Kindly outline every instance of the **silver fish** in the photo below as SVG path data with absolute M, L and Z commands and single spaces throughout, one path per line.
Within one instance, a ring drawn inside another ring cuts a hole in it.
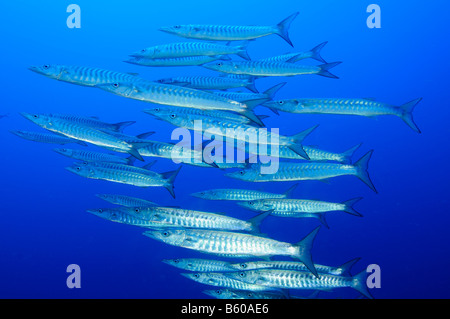
M 186 258 L 182 259 L 178 258 L 176 259 L 167 259 L 161 260 L 165 263 L 180 269 L 196 272 L 216 272 L 231 271 L 235 271 L 235 267 L 230 267 L 230 262 L 218 260 L 203 259 L 195 258 Z
M 370 179 L 367 169 L 368 169 L 368 163 L 374 150 L 371 150 L 362 157 L 353 165 L 347 164 L 312 162 L 299 163 L 291 162 L 280 162 L 277 171 L 269 174 L 261 174 L 260 168 L 260 164 L 252 164 L 250 168 L 231 173 L 226 173 L 225 175 L 232 178 L 253 182 L 284 181 L 315 180 L 326 180 L 334 177 L 346 175 L 353 175 L 357 177 L 373 190 L 376 194 L 378 192 Z
M 234 74 L 240 74 L 260 77 L 273 76 L 293 76 L 300 75 L 315 74 L 326 77 L 338 79 L 337 76 L 329 72 L 330 69 L 340 64 L 342 62 L 336 62 L 324 64 L 316 66 L 310 65 L 303 65 L 286 62 L 247 61 L 217 61 L 208 63 L 201 66 L 211 70 Z
M 122 206 L 131 207 L 157 206 L 157 204 L 153 202 L 146 200 L 129 196 L 124 195 L 110 194 L 96 194 L 96 196 L 110 203 Z
M 304 114 L 334 114 L 353 115 L 370 117 L 374 117 L 382 115 L 394 115 L 401 118 L 408 126 L 416 132 L 420 134 L 420 130 L 414 121 L 412 113 L 415 107 L 423 98 L 419 98 L 404 104 L 400 106 L 396 106 L 370 99 L 346 98 L 312 98 L 310 99 L 290 99 L 266 102 L 264 105 L 272 110 L 278 110 L 286 112 Z
M 95 129 L 104 130 L 108 131 L 121 133 L 125 128 L 131 125 L 137 123 L 134 121 L 130 121 L 115 123 L 114 124 L 101 121 L 95 117 L 90 117 L 68 114 L 56 114 L 52 113 L 52 117 L 68 121 L 85 126 L 87 126 Z
M 193 56 L 215 56 L 235 54 L 247 60 L 251 60 L 246 51 L 247 42 L 237 46 L 226 45 L 217 43 L 207 42 L 181 42 L 177 43 L 164 44 L 146 48 L 133 53 L 129 56 L 136 57 L 140 57 L 153 59 L 186 57 Z
M 350 287 L 356 290 L 368 298 L 373 299 L 367 288 L 366 283 L 367 272 L 364 270 L 358 274 L 352 277 L 331 275 L 327 274 L 320 274 L 320 277 L 317 277 L 308 272 L 295 271 L 279 269 L 259 269 L 237 272 L 231 272 L 223 273 L 223 275 L 232 279 L 239 280 L 246 283 L 264 286 L 268 288 L 295 289 L 321 289 L 326 290 L 344 287 Z
M 99 166 L 81 165 L 74 165 L 66 168 L 67 170 L 80 176 L 88 178 L 104 180 L 126 184 L 142 187 L 165 187 L 174 199 L 175 197 L 173 183 L 181 167 L 181 166 L 175 171 L 158 174 L 145 174 L 137 172 L 107 168 Z
M 292 46 L 293 46 L 288 34 L 288 30 L 292 22 L 298 14 L 298 12 L 296 12 L 279 23 L 275 26 L 241 26 L 219 25 L 178 25 L 167 27 L 163 27 L 158 30 L 176 35 L 182 37 L 206 40 L 230 41 L 241 40 L 247 40 L 254 39 L 272 34 L 276 34 L 281 37 Z
M 158 80 L 155 82 L 161 83 L 175 85 L 197 89 L 202 90 L 225 90 L 229 89 L 245 87 L 249 90 L 255 93 L 259 93 L 255 86 L 254 78 L 239 79 L 235 79 L 226 77 L 216 76 L 180 76 L 182 77 L 167 78 Z
M 243 189 L 215 189 L 192 193 L 191 196 L 204 199 L 213 200 L 220 200 L 243 201 L 247 201 L 264 199 L 275 198 L 285 198 L 290 197 L 293 191 L 294 191 L 298 184 L 296 184 L 291 187 L 284 193 L 280 194 L 271 193 L 253 190 Z
M 254 93 L 240 92 L 225 91 L 221 91 L 213 92 L 214 94 L 233 100 L 240 102 L 243 102 L 251 100 L 259 100 L 263 101 L 264 100 L 268 101 L 273 99 L 274 95 L 288 82 L 282 82 L 266 90 L 262 93 L 257 93 L 259 94 Z
M 282 293 L 262 291 L 249 291 L 234 289 L 217 289 L 213 290 L 207 290 L 201 291 L 208 295 L 217 299 L 287 299 L 287 296 Z
M 109 154 L 103 153 L 84 150 L 73 149 L 61 148 L 57 148 L 53 150 L 60 154 L 77 160 L 86 161 L 97 161 L 117 163 L 126 164 L 131 164 L 131 158 L 124 158 L 117 156 Z
M 185 57 L 165 58 L 155 59 L 151 58 L 137 57 L 133 57 L 129 59 L 123 62 L 142 66 L 155 67 L 165 67 L 188 66 L 197 66 L 218 60 L 222 60 L 227 61 L 232 59 L 225 55 L 220 55 L 218 56 L 193 56 Z
M 20 137 L 31 141 L 44 143 L 55 144 L 60 144 L 62 145 L 72 143 L 76 143 L 84 146 L 88 146 L 85 142 L 57 134 L 51 133 L 37 132 L 33 132 L 17 130 L 11 130 L 10 132 Z
M 290 256 L 304 263 L 312 273 L 317 274 L 312 261 L 311 252 L 312 244 L 317 233 L 320 228 L 320 226 L 315 229 L 297 244 L 293 244 L 277 241 L 273 239 L 248 234 L 222 231 L 198 229 L 164 229 L 144 232 L 143 235 L 165 243 L 171 245 L 199 251 L 204 253 L 217 254 L 233 258 L 244 257 L 266 257 L 278 255 Z
M 270 62 L 287 62 L 294 63 L 304 59 L 311 58 L 316 60 L 325 64 L 328 63 L 321 57 L 320 53 L 322 49 L 328 42 L 323 42 L 312 49 L 308 51 L 297 53 L 290 53 L 282 55 L 266 58 L 257 60 L 259 61 Z
M 261 291 L 268 290 L 268 288 L 264 286 L 252 284 L 249 284 L 239 280 L 229 278 L 222 273 L 211 272 L 209 273 L 181 273 L 181 275 L 197 282 L 209 285 L 223 287 L 227 287 L 235 289 L 244 290 L 257 291 Z
M 86 211 L 94 215 L 110 221 L 129 225 L 149 228 L 154 227 L 154 223 L 147 221 L 125 213 L 119 209 L 115 208 L 103 208 L 99 209 L 93 209 Z

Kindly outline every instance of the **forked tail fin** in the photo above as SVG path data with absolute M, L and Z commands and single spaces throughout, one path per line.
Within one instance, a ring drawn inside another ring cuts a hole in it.
M 343 62 L 334 62 L 330 63 L 319 65 L 320 70 L 317 74 L 322 76 L 331 78 L 340 79 L 337 76 L 329 72 L 329 68 L 330 69 L 342 63 Z
M 166 181 L 165 186 L 164 186 L 169 192 L 172 196 L 174 198 L 175 198 L 174 187 L 173 183 L 180 170 L 182 166 L 180 165 L 177 170 L 173 171 L 166 172 L 161 174 Z
M 277 24 L 276 28 L 277 32 L 275 33 L 281 37 L 293 47 L 294 47 L 289 37 L 289 35 L 288 33 L 290 25 L 295 18 L 296 18 L 299 13 L 300 12 L 296 12 Z
M 328 42 L 329 41 L 327 41 L 318 45 L 312 49 L 310 50 L 311 54 L 311 58 L 321 62 L 325 64 L 327 64 L 327 62 L 322 58 L 320 54 L 321 50 Z
M 368 289 L 366 282 L 367 274 L 366 270 L 363 270 L 358 274 L 352 277 L 352 283 L 351 287 L 353 288 L 369 299 L 373 299 L 373 298 Z
M 356 176 L 367 185 L 376 193 L 378 193 L 378 192 L 372 182 L 368 173 L 368 164 L 371 157 L 373 153 L 373 150 L 371 150 L 368 152 L 359 159 L 354 165 L 357 170 L 357 172 Z
M 362 197 L 360 197 L 352 199 L 345 201 L 341 203 L 345 205 L 344 211 L 352 215 L 353 215 L 361 217 L 363 216 L 353 208 L 353 205 L 362 199 Z
M 317 271 L 312 260 L 311 251 L 313 243 L 314 240 L 321 226 L 318 226 L 303 239 L 295 245 L 298 249 L 298 251 L 297 255 L 293 256 L 295 258 L 301 261 L 315 276 L 319 278 L 318 272 Z
M 359 144 L 354 146 L 346 151 L 343 152 L 339 154 L 342 157 L 341 162 L 345 164 L 349 164 L 351 163 L 351 159 L 354 153 L 362 144 L 362 143 Z
M 320 125 L 316 125 L 299 133 L 290 137 L 291 143 L 286 146 L 289 148 L 297 154 L 306 159 L 309 160 L 310 158 L 303 148 L 302 143 L 305 138 Z
M 399 108 L 403 111 L 401 115 L 402 120 L 411 128 L 416 132 L 421 133 L 420 129 L 418 127 L 414 121 L 413 118 L 412 113 L 415 107 L 422 99 L 423 98 L 419 98 L 404 104 Z

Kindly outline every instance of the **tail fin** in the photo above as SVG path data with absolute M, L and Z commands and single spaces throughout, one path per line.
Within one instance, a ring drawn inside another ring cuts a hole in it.
M 150 162 L 147 164 L 141 167 L 144 169 L 149 170 L 150 170 L 152 166 L 154 166 L 156 164 L 157 160 L 152 160 L 154 161 Z
M 277 24 L 276 29 L 276 34 L 280 36 L 281 37 L 293 47 L 294 47 L 289 37 L 288 31 L 291 23 L 296 18 L 299 13 L 300 12 L 296 12 Z
M 135 157 L 131 156 L 127 157 L 126 159 L 128 163 L 126 164 L 130 165 L 134 165 L 134 163 L 136 159 Z
M 342 63 L 343 62 L 334 62 L 330 63 L 319 65 L 320 70 L 317 74 L 322 76 L 332 78 L 338 79 L 340 78 L 336 76 L 328 71 L 330 69 Z
M 298 183 L 296 183 L 284 192 L 285 197 L 283 198 L 289 198 L 291 197 L 293 192 L 296 188 L 298 185 Z
M 263 98 L 261 99 L 256 99 L 248 100 L 241 102 L 244 103 L 247 107 L 248 109 L 252 110 L 257 106 L 262 104 L 268 101 L 268 99 L 267 98 Z
M 298 249 L 298 255 L 297 255 L 293 257 L 297 259 L 304 263 L 307 268 L 318 278 L 319 278 L 318 272 L 317 271 L 312 261 L 311 251 L 313 243 L 314 240 L 321 226 L 318 226 L 303 239 L 295 245 Z
M 291 140 L 292 144 L 288 145 L 287 146 L 293 151 L 304 158 L 308 160 L 310 159 L 309 157 L 304 150 L 302 146 L 303 141 L 310 133 L 316 129 L 319 125 L 316 125 L 299 133 L 295 135 L 291 136 Z
M 149 132 L 143 133 L 136 136 L 136 138 L 141 139 L 145 139 L 149 137 L 150 136 L 151 136 L 156 133 L 155 131 L 151 131 Z
M 352 286 L 350 286 L 362 294 L 366 297 L 370 299 L 374 299 L 373 298 L 369 292 L 366 284 L 366 280 L 367 274 L 365 269 L 358 274 L 352 277 Z
M 358 198 L 351 199 L 343 202 L 341 203 L 345 205 L 344 211 L 352 215 L 353 215 L 361 217 L 363 216 L 355 210 L 354 210 L 353 206 L 354 204 L 362 199 L 362 197 L 358 197 Z
M 274 95 L 288 82 L 282 82 L 270 88 L 263 92 L 263 93 L 271 99 L 273 99 Z
M 265 212 L 260 214 L 255 217 L 251 218 L 248 222 L 250 222 L 252 227 L 251 233 L 261 233 L 260 229 L 260 225 L 263 220 L 269 215 L 271 214 L 272 210 Z
M 182 166 L 180 165 L 177 170 L 173 171 L 166 172 L 161 174 L 166 181 L 166 183 L 164 187 L 167 189 L 172 196 L 174 198 L 175 198 L 174 187 L 173 183 L 180 170 Z
M 246 88 L 254 93 L 259 93 L 259 92 L 256 87 L 255 84 L 255 77 L 254 79 L 253 77 L 248 79 L 248 84 L 245 86 Z
M 321 49 L 329 42 L 327 41 L 318 45 L 312 49 L 310 50 L 311 54 L 311 58 L 321 62 L 325 64 L 328 63 L 320 56 Z
M 345 263 L 338 267 L 337 268 L 341 270 L 341 275 L 344 276 L 351 276 L 351 269 L 355 263 L 359 261 L 361 258 L 357 257 L 359 258 L 355 258 Z
M 248 54 L 247 49 L 247 47 L 250 42 L 251 41 L 245 41 L 245 42 L 241 44 L 238 48 L 240 51 L 235 54 L 241 57 L 246 60 L 251 60 L 251 59 Z
M 220 55 L 215 57 L 219 58 L 217 59 L 220 60 L 225 61 L 229 61 L 233 59 L 227 55 Z
M 136 147 L 132 146 L 134 147 L 132 147 L 127 151 L 130 155 L 143 162 L 145 161 L 142 157 L 138 151 Z
M 124 129 L 129 126 L 136 123 L 136 121 L 127 121 L 125 122 L 121 122 L 114 124 L 115 130 L 118 132 L 123 132 Z
M 340 155 L 342 158 L 342 163 L 346 164 L 350 164 L 351 163 L 351 159 L 354 153 L 362 144 L 361 142 L 360 144 L 356 145 L 344 152 L 340 153 Z
M 357 170 L 357 174 L 356 176 L 367 185 L 376 193 L 378 193 L 378 192 L 372 182 L 368 173 L 368 163 L 372 155 L 373 151 L 374 150 L 370 150 L 354 164 Z
M 415 107 L 422 99 L 423 98 L 419 98 L 404 104 L 399 108 L 403 111 L 401 117 L 404 122 L 417 133 L 421 133 L 420 129 L 418 127 L 415 123 L 413 119 L 412 113 Z
M 240 113 L 241 114 L 249 119 L 253 122 L 257 124 L 262 127 L 266 126 L 265 125 L 258 116 L 253 113 L 252 111 L 248 110 L 245 111 Z

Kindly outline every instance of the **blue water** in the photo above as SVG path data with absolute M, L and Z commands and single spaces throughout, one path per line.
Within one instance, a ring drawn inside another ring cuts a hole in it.
M 362 257 L 353 270 L 353 274 L 363 270 L 371 263 L 381 267 L 381 288 L 370 290 L 375 298 L 448 298 L 450 256 L 448 252 L 449 172 L 447 168 L 450 106 L 448 85 L 449 57 L 448 29 L 441 18 L 450 8 L 448 1 L 377 1 L 381 8 L 381 29 L 368 29 L 366 7 L 373 1 L 281 1 L 271 2 L 231 0 L 219 3 L 208 1 L 124 1 L 121 5 L 116 2 L 77 0 L 81 10 L 81 29 L 69 29 L 66 25 L 68 1 L 2 1 L 0 27 L 2 31 L 1 92 L 0 114 L 10 113 L 9 117 L 0 119 L 1 145 L 0 298 L 206 298 L 200 291 L 211 288 L 178 275 L 181 271 L 160 262 L 162 258 L 209 257 L 202 254 L 157 242 L 141 235 L 143 229 L 104 220 L 87 213 L 86 209 L 112 206 L 93 195 L 100 193 L 115 193 L 144 198 L 165 205 L 176 205 L 191 209 L 228 212 L 230 216 L 246 219 L 255 215 L 233 203 L 224 203 L 193 198 L 189 193 L 212 188 L 248 188 L 276 192 L 284 191 L 294 183 L 249 183 L 223 177 L 224 172 L 213 168 L 183 167 L 175 183 L 176 200 L 163 188 L 142 188 L 82 178 L 64 170 L 72 161 L 53 152 L 54 145 L 31 142 L 10 134 L 9 129 L 44 131 L 19 115 L 18 112 L 51 112 L 97 116 L 108 122 L 135 120 L 136 124 L 126 129 L 129 134 L 156 131 L 152 139 L 170 142 L 171 125 L 156 120 L 140 111 L 150 105 L 123 98 L 95 89 L 59 82 L 31 72 L 26 68 L 32 65 L 53 64 L 84 65 L 126 72 L 136 72 L 149 80 L 182 75 L 213 75 L 217 73 L 199 67 L 151 68 L 122 63 L 130 53 L 145 47 L 184 40 L 158 31 L 157 27 L 179 24 L 275 24 L 294 12 L 300 12 L 289 31 L 295 50 L 275 34 L 250 43 L 249 54 L 254 59 L 309 49 L 324 41 L 329 41 L 321 53 L 328 62 L 344 61 L 331 72 L 339 76 L 338 80 L 312 75 L 257 80 L 256 85 L 260 92 L 286 79 L 289 83 L 277 94 L 277 98 L 314 97 L 372 97 L 397 106 L 419 97 L 424 98 L 414 111 L 414 117 L 423 134 L 417 134 L 396 117 L 369 118 L 332 115 L 305 115 L 282 113 L 279 117 L 262 107 L 257 107 L 257 113 L 271 115 L 265 122 L 268 127 L 280 128 L 280 134 L 290 135 L 316 124 L 321 125 L 307 140 L 308 144 L 339 152 L 363 141 L 354 159 L 374 148 L 374 153 L 369 165 L 369 173 L 380 194 L 373 192 L 357 178 L 350 176 L 332 179 L 329 184 L 316 181 L 300 182 L 295 197 L 336 201 L 341 201 L 360 196 L 365 198 L 354 207 L 365 216 L 361 219 L 341 212 L 327 214 L 329 229 L 321 228 L 312 251 L 315 263 L 337 266 L 355 257 Z M 279 240 L 295 243 L 320 223 L 313 219 L 284 219 L 270 216 L 262 225 L 262 231 Z M 78 264 L 81 269 L 81 289 L 69 289 L 66 285 L 68 264 Z M 359 294 L 350 288 L 321 293 L 322 298 L 355 298 Z M 169 160 L 159 159 L 154 170 L 162 173 L 178 167 Z

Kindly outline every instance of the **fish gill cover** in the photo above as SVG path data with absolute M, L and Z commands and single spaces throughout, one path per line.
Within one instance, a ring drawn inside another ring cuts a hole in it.
M 270 9 L 241 2 L 213 8 L 198 9 L 183 2 L 153 5 L 143 2 L 140 7 L 123 3 L 105 6 L 81 1 L 64 12 L 51 3 L 31 4 L 21 15 L 22 26 L 11 19 L 20 12 L 14 3 L 5 4 L 10 15 L 1 22 L 12 26 L 6 36 L 18 49 L 1 62 L 5 73 L 1 119 L 3 131 L 2 171 L 3 217 L 2 273 L 8 274 L 0 289 L 2 298 L 269 298 L 407 298 L 448 296 L 448 291 L 424 280 L 424 271 L 445 268 L 449 259 L 430 260 L 440 244 L 431 239 L 442 233 L 444 223 L 439 223 L 442 201 L 433 200 L 446 189 L 432 187 L 438 180 L 439 161 L 445 148 L 434 140 L 443 136 L 438 119 L 429 119 L 425 114 L 448 114 L 448 108 L 439 112 L 429 110 L 437 100 L 423 79 L 439 75 L 439 68 L 428 69 L 418 62 L 433 52 L 433 65 L 448 51 L 448 44 L 439 52 L 420 47 L 438 37 L 417 36 L 412 29 L 405 30 L 393 19 L 405 20 L 404 7 L 383 1 L 373 12 L 383 8 L 386 23 L 379 29 L 378 18 L 360 5 L 322 1 L 313 4 L 284 2 Z M 422 12 L 429 14 L 438 7 L 431 5 Z M 410 16 L 421 10 L 409 8 Z

